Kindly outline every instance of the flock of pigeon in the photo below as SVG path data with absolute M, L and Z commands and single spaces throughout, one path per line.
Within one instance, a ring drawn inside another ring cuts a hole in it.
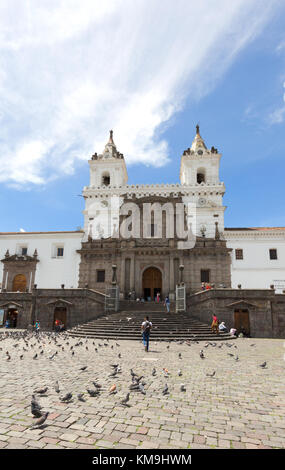
M 75 343 L 71 345 L 71 338 L 65 333 L 57 334 L 53 332 L 45 332 L 37 333 L 24 331 L 26 332 L 19 332 L 7 333 L 0 335 L 0 352 L 5 350 L 4 343 L 6 339 L 12 339 L 15 352 L 6 351 L 6 361 L 12 361 L 16 353 L 18 358 L 23 361 L 24 355 L 34 351 L 32 359 L 36 361 L 43 357 L 47 358 L 51 362 L 62 351 L 68 352 L 72 358 L 75 354 L 76 348 L 84 347 L 87 352 L 91 346 L 87 339 L 77 338 Z M 31 428 L 38 428 L 43 426 L 50 412 L 43 412 L 42 407 L 37 399 L 37 396 L 45 396 L 48 390 L 47 386 L 33 390 L 31 405 L 31 413 L 36 420 Z M 147 393 L 145 388 L 147 384 L 143 375 L 139 375 L 130 368 L 130 381 L 129 390 L 125 397 L 116 404 L 119 406 L 130 407 L 130 394 L 136 392 L 146 395 Z M 114 383 L 108 390 L 96 381 L 92 381 L 92 387 L 86 389 L 87 397 L 97 397 L 107 390 L 109 395 L 115 395 L 117 392 L 117 387 Z M 214 342 L 206 342 L 203 349 L 200 350 L 199 355 L 202 361 L 206 359 L 204 349 L 211 347 L 237 349 L 237 347 L 234 343 L 222 342 L 218 345 Z M 111 350 L 115 347 L 120 347 L 120 343 L 110 344 L 108 339 L 102 343 L 92 342 L 92 349 L 98 353 L 99 349 L 109 346 Z M 122 372 L 121 366 L 118 362 L 117 364 L 110 364 L 110 369 L 109 378 L 116 379 Z M 160 372 L 153 366 L 152 373 L 152 377 L 162 376 L 166 379 L 170 376 L 170 372 L 164 367 Z M 69 392 L 64 395 L 59 397 L 60 402 L 65 403 L 69 403 L 73 401 L 73 393 Z M 86 402 L 86 393 L 77 393 L 77 400 L 81 402 Z M 188 340 L 184 341 L 175 341 L 179 344 L 185 344 L 189 346 L 194 343 L 200 344 L 198 341 Z M 161 392 L 163 396 L 169 395 L 169 389 L 167 380 Z M 55 380 L 54 389 L 57 394 L 61 392 L 58 380 Z M 228 351 L 227 355 L 234 358 L 235 361 L 239 361 L 239 356 Z M 84 373 L 88 368 L 88 364 L 79 368 L 78 373 Z M 216 374 L 216 370 L 210 373 L 206 373 L 206 377 L 213 378 Z M 181 392 L 186 392 L 185 384 L 181 384 L 180 389 Z M 265 362 L 259 365 L 262 369 L 266 369 L 267 363 Z M 176 373 L 180 378 L 183 374 L 180 368 Z M 182 353 L 178 353 L 178 362 L 182 360 Z M 50 345 L 57 349 L 51 354 Z M 120 360 L 121 358 L 121 353 L 114 352 Z M 169 350 L 170 344 L 165 347 Z M 256 344 L 250 344 L 252 348 Z

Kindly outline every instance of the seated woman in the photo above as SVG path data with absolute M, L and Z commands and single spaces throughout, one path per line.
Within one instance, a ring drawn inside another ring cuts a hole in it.
M 225 322 L 221 322 L 219 325 L 219 331 L 223 332 L 227 332 L 227 328 L 225 324 Z

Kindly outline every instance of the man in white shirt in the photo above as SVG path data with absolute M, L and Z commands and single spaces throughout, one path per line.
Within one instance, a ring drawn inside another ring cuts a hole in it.
M 146 316 L 143 323 L 142 323 L 141 327 L 143 339 L 143 343 L 145 347 L 145 351 L 148 352 L 149 348 L 149 341 L 150 331 L 152 327 L 152 323 L 149 321 L 149 317 L 147 316 Z

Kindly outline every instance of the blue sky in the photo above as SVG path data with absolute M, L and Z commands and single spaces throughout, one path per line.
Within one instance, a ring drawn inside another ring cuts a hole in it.
M 130 184 L 179 182 L 180 158 L 184 149 L 189 147 L 194 137 L 196 123 L 200 122 L 200 131 L 208 147 L 215 146 L 222 154 L 220 175 L 226 186 L 225 205 L 225 227 L 263 226 L 285 226 L 284 204 L 285 196 L 285 5 L 282 1 L 245 0 L 208 0 L 197 6 L 197 2 L 181 0 L 177 2 L 155 0 L 149 8 L 146 1 L 137 0 L 136 5 L 128 0 L 110 0 L 107 7 L 93 1 L 86 0 L 86 11 L 82 12 L 78 0 L 50 2 L 48 12 L 45 3 L 32 1 L 17 10 L 17 1 L 1 2 L 0 39 L 1 58 L 0 65 L 0 198 L 1 209 L 0 231 L 17 231 L 74 230 L 83 223 L 84 200 L 80 195 L 82 187 L 89 184 L 89 169 L 87 161 L 94 152 L 101 153 L 110 129 L 114 128 L 114 139 L 119 151 L 125 154 Z

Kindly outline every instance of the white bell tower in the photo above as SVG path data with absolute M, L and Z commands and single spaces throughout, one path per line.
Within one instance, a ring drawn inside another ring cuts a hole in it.
M 120 197 L 116 199 L 116 193 L 126 186 L 128 179 L 126 166 L 123 154 L 118 152 L 115 144 L 113 140 L 113 131 L 111 130 L 108 142 L 105 146 L 103 153 L 98 155 L 95 153 L 89 161 L 90 171 L 90 185 L 83 188 L 83 196 L 85 200 L 84 220 L 85 242 L 88 238 L 108 238 L 117 230 L 119 221 L 118 212 L 121 201 Z
M 208 238 L 217 238 L 218 234 L 224 232 L 224 215 L 223 196 L 225 192 L 225 188 L 224 183 L 220 181 L 219 172 L 221 155 L 216 148 L 212 147 L 209 151 L 200 133 L 199 125 L 197 125 L 195 137 L 190 148 L 184 151 L 181 159 L 180 174 L 181 185 L 184 190 L 185 195 L 183 199 L 185 203 L 190 202 L 195 204 L 196 208 L 196 236 L 204 236 Z
M 114 187 L 119 187 L 127 184 L 128 177 L 124 158 L 123 154 L 119 153 L 113 140 L 113 132 L 111 129 L 109 139 L 102 154 L 98 155 L 95 153 L 89 161 L 90 171 L 90 187 L 102 188 L 107 186 Z

